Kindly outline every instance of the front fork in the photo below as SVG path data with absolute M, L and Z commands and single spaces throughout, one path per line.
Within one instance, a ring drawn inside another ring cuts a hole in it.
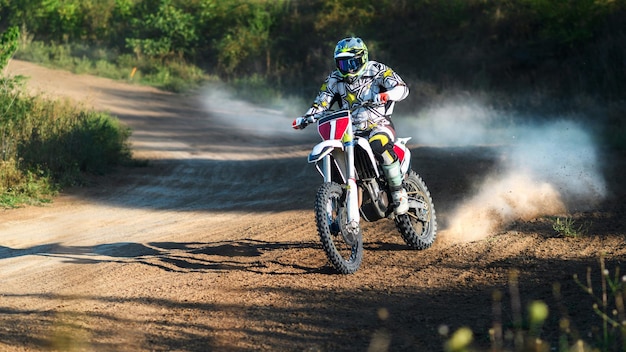
M 359 225 L 360 219 L 358 195 L 358 188 L 356 182 L 356 174 L 354 166 L 354 145 L 353 140 L 344 143 L 344 153 L 346 165 L 346 173 L 345 177 L 347 178 L 346 188 L 346 192 L 347 222 L 346 220 L 347 229 L 352 235 L 356 236 L 360 230 Z M 324 182 L 332 182 L 332 175 L 331 156 L 328 155 L 323 158 L 323 163 L 322 167 L 324 178 Z

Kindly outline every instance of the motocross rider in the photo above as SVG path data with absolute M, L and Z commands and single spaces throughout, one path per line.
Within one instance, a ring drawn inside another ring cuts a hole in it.
M 329 109 L 336 101 L 342 109 L 349 109 L 359 106 L 353 113 L 353 125 L 355 129 L 355 134 L 367 137 L 377 160 L 381 165 L 389 186 L 395 206 L 395 215 L 405 214 L 408 210 L 408 198 L 406 190 L 402 186 L 402 174 L 398 158 L 393 148 L 396 135 L 393 124 L 390 118 L 396 101 L 400 101 L 406 98 L 410 91 L 400 76 L 385 64 L 368 59 L 368 50 L 362 39 L 357 37 L 350 37 L 340 40 L 337 44 L 334 51 L 334 57 L 337 69 L 331 72 L 323 84 L 311 108 L 301 117 L 295 118 L 292 128 L 297 129 L 304 129 L 308 123 L 308 117 Z M 360 106 L 365 102 L 372 102 L 375 104 Z

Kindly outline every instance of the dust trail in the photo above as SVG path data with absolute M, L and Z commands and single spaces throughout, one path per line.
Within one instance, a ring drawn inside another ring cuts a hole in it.
M 562 214 L 570 211 L 589 210 L 606 195 L 606 185 L 601 173 L 597 151 L 592 138 L 580 124 L 566 119 L 541 123 L 526 123 L 522 117 L 514 114 L 504 114 L 471 102 L 438 107 L 426 111 L 417 119 L 411 121 L 402 128 L 411 128 L 417 141 L 424 144 L 450 146 L 495 145 L 500 155 L 497 174 L 487 175 L 481 184 L 477 185 L 476 192 L 460 204 L 452 211 L 449 224 L 440 234 L 449 241 L 456 242 L 476 241 L 501 230 L 515 220 L 530 220 L 541 216 Z
M 224 88 L 220 88 L 217 86 L 206 87 L 203 93 L 203 102 L 205 110 L 211 113 L 214 118 L 216 118 L 252 135 L 273 135 L 277 129 L 284 129 L 286 123 L 281 111 L 260 107 L 236 98 Z
M 300 106 L 303 104 L 292 99 L 282 99 L 281 102 L 272 108 L 264 107 L 236 98 L 227 88 L 217 85 L 209 85 L 202 90 L 201 95 L 204 110 L 210 113 L 213 118 L 216 118 L 251 137 L 257 137 L 297 139 L 303 137 L 303 133 L 298 134 L 291 127 L 291 123 L 294 118 L 301 115 L 306 109 Z
M 418 143 L 431 146 L 471 146 L 506 142 L 511 136 L 510 124 L 512 119 L 510 115 L 499 114 L 495 111 L 485 107 L 477 101 L 462 101 L 458 102 L 452 102 L 424 110 L 416 118 L 400 119 L 393 123 L 399 126 L 398 130 L 403 134 L 408 130 Z

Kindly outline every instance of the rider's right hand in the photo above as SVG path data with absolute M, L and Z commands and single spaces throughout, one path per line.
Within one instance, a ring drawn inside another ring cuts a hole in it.
M 308 125 L 308 121 L 307 117 L 299 117 L 295 119 L 292 124 L 292 128 L 297 129 L 303 129 Z
M 378 94 L 374 97 L 373 102 L 376 104 L 384 104 L 388 102 L 389 98 L 388 94 L 383 92 L 383 93 Z

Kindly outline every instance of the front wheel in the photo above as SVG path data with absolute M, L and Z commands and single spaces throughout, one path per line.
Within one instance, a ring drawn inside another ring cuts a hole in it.
M 318 231 L 323 248 L 328 258 L 336 270 L 343 274 L 351 274 L 357 271 L 361 264 L 363 256 L 363 245 L 362 234 L 360 228 L 356 234 L 351 234 L 348 229 L 347 216 L 346 198 L 344 189 L 338 184 L 334 182 L 326 182 L 320 186 L 316 195 L 315 208 L 315 218 Z
M 409 200 L 409 210 L 407 214 L 400 215 L 395 217 L 395 224 L 406 244 L 413 249 L 421 250 L 429 248 L 433 243 L 436 237 L 437 228 L 436 215 L 435 210 L 431 196 L 424 182 L 418 174 L 411 170 L 403 184 L 407 192 Z

